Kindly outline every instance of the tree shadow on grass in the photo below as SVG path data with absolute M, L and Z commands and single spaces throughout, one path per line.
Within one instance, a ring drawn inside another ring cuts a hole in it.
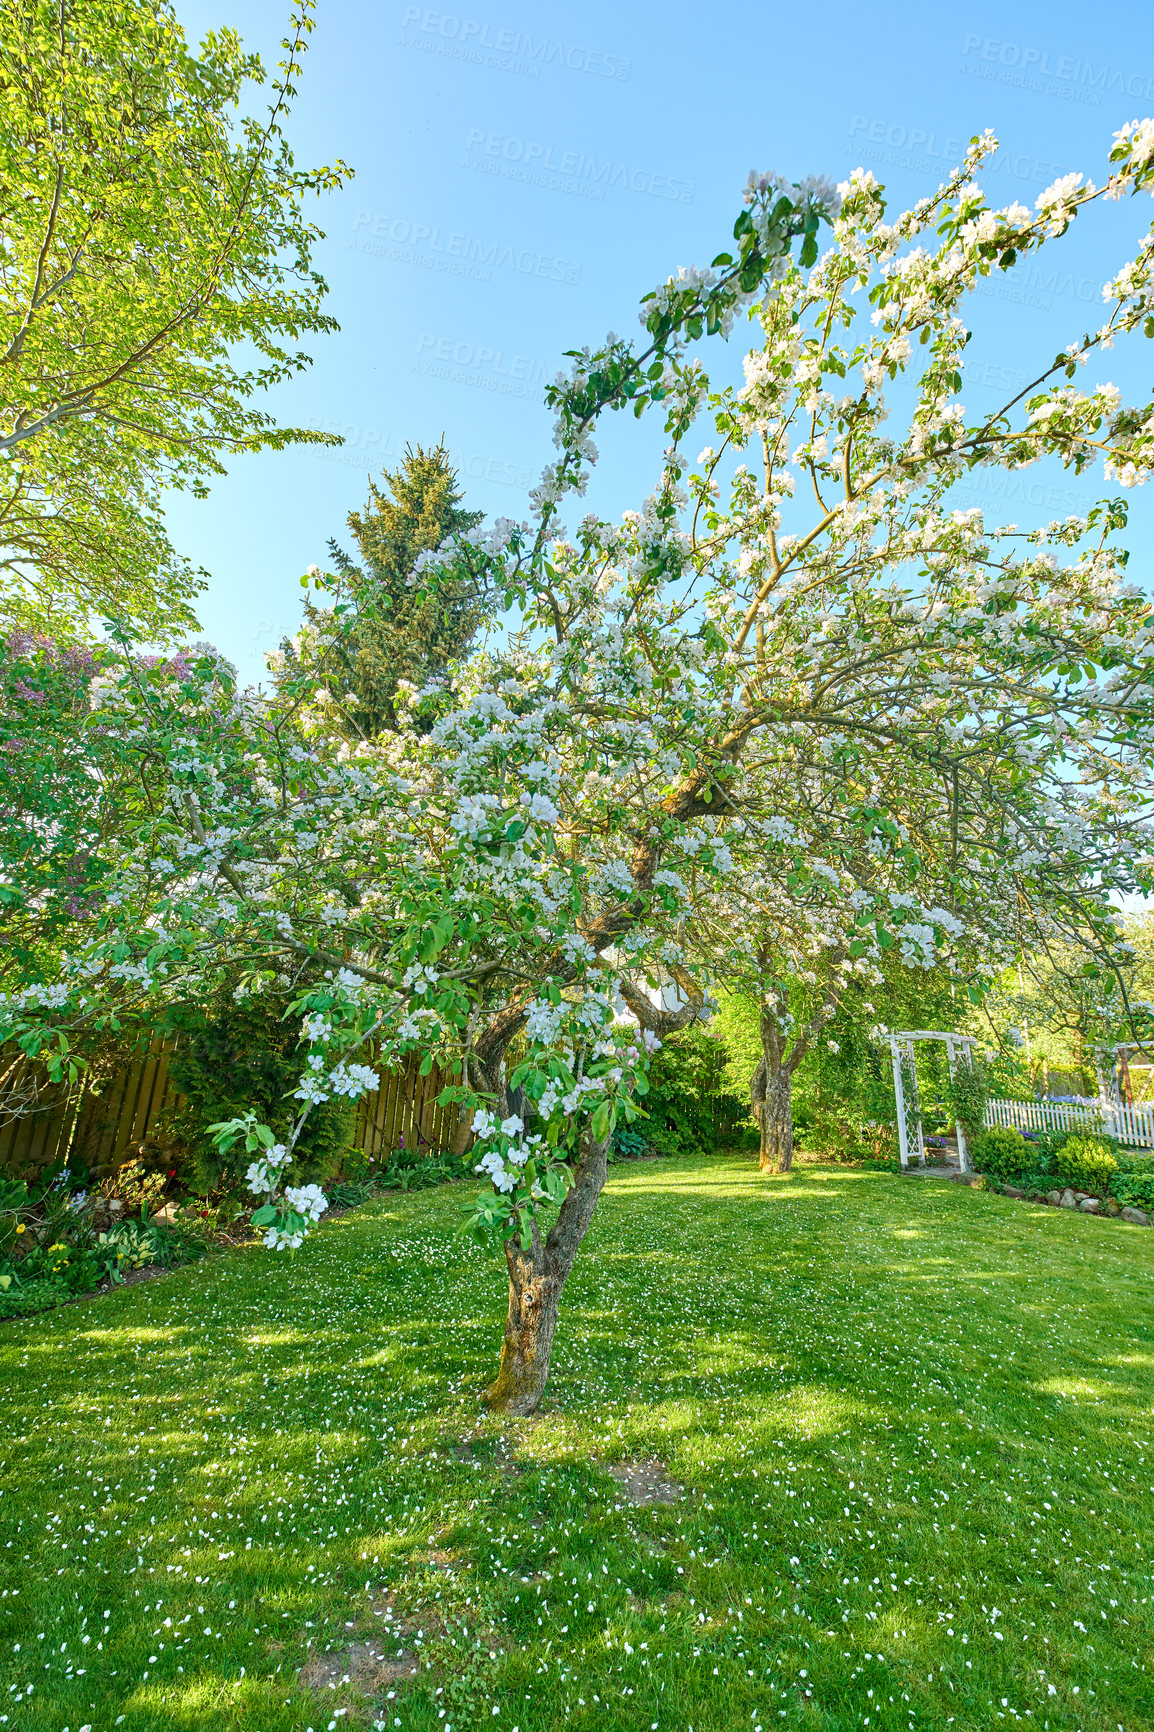
M 453 1236 L 460 1195 L 428 1193 L 341 1219 L 291 1264 L 248 1250 L 2 1333 L 13 1491 L 0 1514 L 25 1583 L 9 1622 L 25 1648 L 51 1629 L 55 1658 L 35 1679 L 39 1708 L 69 1725 L 126 1713 L 125 1726 L 195 1726 L 245 1724 L 271 1729 L 309 1724 L 297 1672 L 354 1646 L 372 1596 L 392 1583 L 409 1614 L 451 1602 L 473 1629 L 497 1616 L 530 1654 L 541 1644 L 537 1586 L 554 1595 L 566 1569 L 570 1635 L 602 1653 L 605 1607 L 587 1611 L 587 1565 L 604 1562 L 611 1618 L 684 1619 L 688 1654 L 701 1606 L 716 1646 L 718 1607 L 759 1604 L 783 1643 L 810 1643 L 809 1677 L 859 1648 L 907 1655 L 925 1669 L 1021 1690 L 1026 1662 L 1059 1677 L 1090 1665 L 1076 1623 L 1094 1631 L 1095 1665 L 1127 1669 L 1133 1636 L 1101 1618 L 1086 1560 L 1128 1582 L 1154 1513 L 1124 1458 L 1148 1445 L 1153 1376 L 1149 1322 L 1133 1299 L 1154 1260 L 1139 1229 L 1039 1211 L 949 1186 L 914 1188 L 884 1175 L 832 1172 L 767 1181 L 746 1164 L 717 1161 L 614 1177 L 564 1298 L 547 1415 L 520 1429 L 480 1415 L 475 1396 L 496 1356 L 505 1299 L 503 1270 Z M 609 1467 L 627 1459 L 656 1461 L 689 1495 L 670 1506 L 625 1511 Z M 1012 1655 L 990 1620 L 1010 1594 L 1017 1623 Z M 456 1448 L 456 1439 L 504 1437 L 516 1475 L 484 1448 Z M 419 1684 L 405 1726 L 439 1723 Z M 452 1582 L 428 1560 L 445 1544 L 461 1562 Z M 943 1632 L 965 1629 L 972 1676 Z M 110 1610 L 99 1656 L 80 1640 Z

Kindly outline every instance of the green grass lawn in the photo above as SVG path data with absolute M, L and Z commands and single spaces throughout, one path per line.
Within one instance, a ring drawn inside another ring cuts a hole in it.
M 564 1299 L 546 1411 L 528 1423 L 483 1418 L 474 1393 L 495 1367 L 505 1300 L 502 1270 L 456 1234 L 461 1188 L 399 1196 L 335 1220 L 293 1259 L 242 1250 L 50 1315 L 0 1326 L 4 1370 L 0 1726 L 41 1732 L 229 1728 L 549 1729 L 990 1728 L 998 1724 L 1129 1732 L 1154 1726 L 1152 1398 L 1154 1394 L 1154 1231 L 1038 1208 L 939 1182 L 825 1169 L 769 1180 L 742 1158 L 717 1157 L 616 1168 Z M 324 1681 L 366 1637 L 379 1653 L 390 1619 L 421 1670 L 368 1696 Z M 686 1494 L 668 1505 L 633 1506 L 609 1466 L 655 1459 Z

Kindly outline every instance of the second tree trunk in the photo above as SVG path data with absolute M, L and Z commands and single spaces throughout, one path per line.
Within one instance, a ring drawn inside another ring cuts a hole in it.
M 760 1024 L 762 1057 L 750 1083 L 751 1109 L 760 1131 L 759 1165 L 762 1171 L 789 1172 L 792 1167 L 793 1151 L 791 1087 L 793 1074 L 784 1052 L 785 1042 L 774 1018 L 763 1009 Z

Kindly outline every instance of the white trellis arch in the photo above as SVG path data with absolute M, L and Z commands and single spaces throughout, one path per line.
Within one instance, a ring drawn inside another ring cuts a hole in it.
M 954 1077 L 956 1062 L 971 1064 L 975 1037 L 944 1031 L 891 1031 L 888 1037 L 892 1056 L 901 1169 L 908 1169 L 911 1150 L 916 1152 L 918 1167 L 926 1166 L 921 1111 L 918 1091 L 915 1042 L 940 1041 L 945 1043 L 950 1077 Z M 960 1171 L 972 1172 L 963 1127 L 957 1122 L 956 1127 Z

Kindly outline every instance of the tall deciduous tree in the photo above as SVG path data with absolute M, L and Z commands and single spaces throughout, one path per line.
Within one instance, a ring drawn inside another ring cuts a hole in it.
M 458 1096 L 490 1187 L 477 1204 L 475 1230 L 505 1253 L 510 1301 L 493 1405 L 528 1413 L 541 1401 L 561 1294 L 604 1185 L 608 1137 L 645 1097 L 646 1046 L 695 1014 L 715 958 L 693 944 L 753 876 L 829 884 L 851 962 L 906 944 L 925 953 L 963 947 L 982 894 L 1068 915 L 1107 943 L 1110 892 L 1149 885 L 1154 722 L 1149 601 L 1123 582 L 1117 505 L 1026 535 L 949 507 L 948 489 L 975 464 L 1023 467 L 1043 455 L 1080 469 L 1098 458 L 1125 484 L 1154 469 L 1154 407 L 1073 383 L 1079 361 L 1150 318 L 1154 234 L 1110 285 L 1103 331 L 1040 363 L 1036 385 L 996 417 L 969 422 L 959 402 L 964 297 L 982 276 L 1048 244 L 1102 194 L 1073 176 L 1054 185 L 1031 210 L 989 208 L 975 177 L 996 141 L 983 138 L 935 196 L 890 221 L 880 187 L 861 171 L 840 189 L 753 179 L 728 252 L 708 270 L 681 271 L 642 302 L 644 338 L 574 355 L 571 374 L 551 388 L 559 453 L 533 496 L 534 523 L 470 535 L 417 560 L 423 594 L 475 585 L 512 614 L 511 629 L 428 701 L 428 723 L 356 744 L 334 732 L 307 664 L 272 693 L 238 692 L 229 669 L 205 654 L 182 680 L 128 660 L 98 695 L 91 726 L 115 731 L 141 759 L 156 801 L 97 923 L 52 981 L 33 981 L 3 1007 L 10 1034 L 60 1061 L 61 1042 L 104 1002 L 148 1003 L 246 962 L 254 985 L 307 959 L 298 1124 L 283 1145 L 252 1115 L 219 1127 L 222 1140 L 245 1140 L 270 1246 L 296 1246 L 325 1200 L 283 1180 L 310 1104 L 374 1087 L 371 1049 L 456 1065 Z M 606 410 L 659 404 L 670 439 L 652 495 L 614 524 L 589 514 L 567 535 L 559 505 L 588 481 L 594 421 Z M 730 329 L 740 307 L 754 306 L 755 334 L 742 390 L 714 389 L 689 343 Z M 1107 195 L 1154 186 L 1154 122 L 1115 137 Z M 812 813 L 834 812 L 824 836 L 781 769 L 793 740 L 816 778 Z M 901 371 L 910 375 L 912 411 L 890 430 L 881 387 Z M 926 803 L 926 862 L 904 813 L 903 766 Z M 705 417 L 717 440 L 693 468 L 679 444 Z M 686 1003 L 665 1011 L 646 998 L 645 981 L 679 983 Z M 880 328 L 863 330 L 854 291 L 867 290 Z M 837 765 L 846 797 L 834 810 L 825 765 Z M 818 260 L 822 216 L 833 220 L 833 246 Z M 624 997 L 644 1029 L 616 1014 Z M 803 481 L 815 503 L 788 502 Z
M 81 631 L 91 615 L 115 615 L 154 635 L 188 625 L 199 578 L 170 546 L 160 510 L 165 485 L 202 492 L 230 454 L 326 436 L 277 426 L 251 399 L 308 364 L 300 338 L 336 327 L 319 309 L 325 285 L 310 263 L 317 230 L 302 214 L 306 197 L 339 183 L 344 167 L 299 171 L 282 132 L 309 32 L 313 0 L 300 0 L 264 118 L 235 115 L 245 88 L 266 75 L 232 30 L 209 34 L 196 54 L 188 48 L 169 0 L 8 0 L 0 9 L 0 416 L 0 606 L 9 621 L 62 635 Z M 233 359 L 238 345 L 256 355 L 251 365 Z

